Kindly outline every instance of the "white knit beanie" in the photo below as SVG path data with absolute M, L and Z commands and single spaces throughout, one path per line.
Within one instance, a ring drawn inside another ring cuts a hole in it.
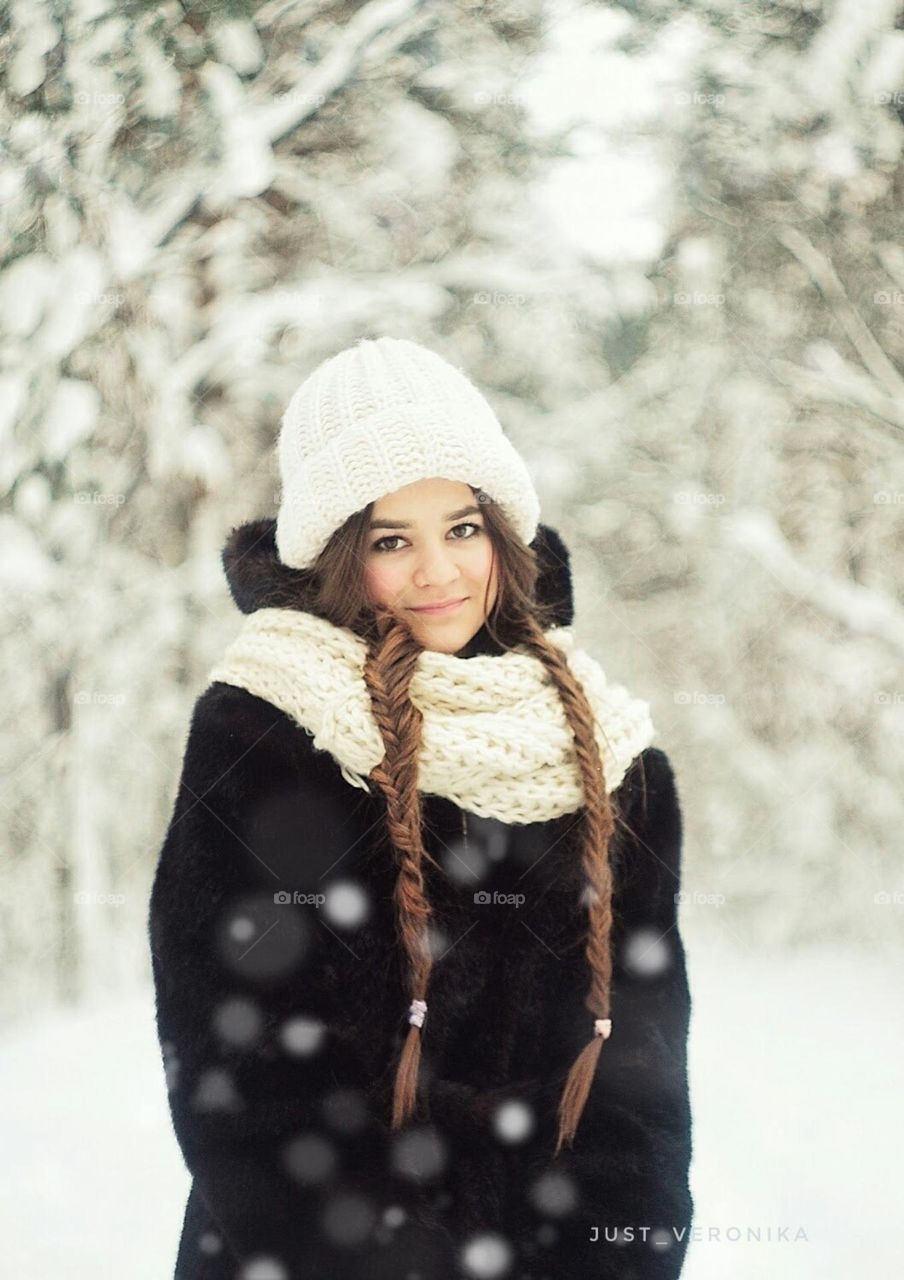
M 432 351 L 408 339 L 385 337 L 362 340 L 322 362 L 295 391 L 283 415 L 278 445 L 282 490 L 276 525 L 276 545 L 281 562 L 297 569 L 310 567 L 337 528 L 354 512 L 407 484 L 434 477 L 465 482 L 484 491 L 502 509 L 523 541 L 530 545 L 536 533 L 541 506 L 526 465 L 506 436 L 490 404 L 463 372 Z

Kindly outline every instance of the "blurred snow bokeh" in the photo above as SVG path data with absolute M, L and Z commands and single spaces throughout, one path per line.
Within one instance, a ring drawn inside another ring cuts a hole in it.
M 674 762 L 686 823 L 682 929 L 692 970 L 697 1226 L 684 1273 L 693 1280 L 892 1274 L 898 1063 L 904 1038 L 888 958 L 901 943 L 904 612 L 899 574 L 904 532 L 904 270 L 899 192 L 904 146 L 904 39 L 892 0 L 796 7 L 556 3 L 306 5 L 274 0 L 221 14 L 215 6 L 31 0 L 12 4 L 5 48 L 0 203 L 7 249 L 0 270 L 0 594 L 8 688 L 0 734 L 6 828 L 3 1013 L 9 1186 L 0 1208 L 8 1271 L 19 1279 L 170 1275 L 188 1180 L 172 1136 L 148 990 L 147 893 L 175 790 L 190 710 L 205 673 L 237 626 L 218 556 L 231 525 L 276 511 L 275 433 L 286 399 L 314 364 L 362 336 L 410 335 L 464 366 L 486 393 L 533 474 L 549 522 L 572 549 L 579 637 L 612 676 L 651 701 L 659 740 Z M 711 1231 L 801 1227 L 808 1242 L 707 1242 Z M 297 1025 L 297 1052 L 307 1052 L 318 1027 Z
M 900 1063 L 904 1057 L 904 1018 L 896 979 L 881 958 L 853 949 L 814 949 L 779 957 L 756 951 L 690 946 L 687 957 L 693 1004 L 690 1061 L 695 1150 L 691 1177 L 696 1219 L 683 1275 L 688 1280 L 802 1280 L 849 1280 L 851 1275 L 892 1276 L 899 1261 Z M 156 1280 L 171 1274 L 189 1182 L 171 1127 L 153 1020 L 153 993 L 146 988 L 81 1010 L 46 1014 L 0 1038 L 0 1095 L 5 1099 L 4 1158 L 9 1173 L 0 1206 L 5 1272 L 19 1280 L 94 1280 L 102 1274 Z

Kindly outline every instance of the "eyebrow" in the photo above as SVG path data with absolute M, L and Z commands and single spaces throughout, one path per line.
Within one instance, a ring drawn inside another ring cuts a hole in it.
M 412 522 L 400 521 L 376 520 L 370 522 L 368 527 L 369 531 L 381 528 L 403 528 L 407 529 L 412 527 Z M 482 514 L 481 508 L 471 505 L 452 512 L 443 517 L 444 522 L 460 519 L 470 514 Z

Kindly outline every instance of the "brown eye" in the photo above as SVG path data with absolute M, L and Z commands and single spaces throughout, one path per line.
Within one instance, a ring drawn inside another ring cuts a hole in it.
M 388 535 L 375 542 L 372 546 L 372 550 L 379 553 L 388 553 L 398 549 L 383 544 L 405 540 L 399 535 Z M 477 536 L 484 531 L 482 525 L 472 522 L 463 522 L 451 528 L 450 532 L 464 528 L 472 528 L 475 533 L 462 538 L 454 538 L 453 540 L 465 541 Z

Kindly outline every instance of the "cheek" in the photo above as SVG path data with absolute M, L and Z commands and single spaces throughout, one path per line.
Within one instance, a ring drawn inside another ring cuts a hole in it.
M 488 539 L 484 539 L 480 552 L 473 569 L 474 574 L 480 581 L 485 582 L 489 579 L 493 569 L 493 548 Z
M 369 599 L 374 602 L 383 604 L 388 603 L 398 594 L 398 574 L 393 572 L 389 566 L 369 564 L 365 570 L 365 585 Z

